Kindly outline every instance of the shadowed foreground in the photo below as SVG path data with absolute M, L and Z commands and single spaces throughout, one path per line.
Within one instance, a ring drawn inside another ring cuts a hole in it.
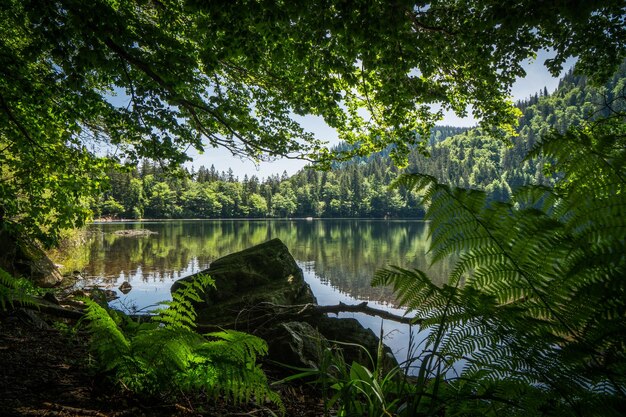
M 178 403 L 138 398 L 107 385 L 101 376 L 94 375 L 89 365 L 90 358 L 86 343 L 86 337 L 81 334 L 71 337 L 49 327 L 42 328 L 33 323 L 23 312 L 0 315 L 0 416 L 65 416 L 69 417 L 168 416 L 227 416 L 244 415 L 269 416 L 278 411 L 268 409 L 265 405 L 251 403 L 236 406 L 203 398 L 188 398 Z M 281 394 L 288 416 L 315 416 L 323 414 L 323 405 L 318 394 L 307 387 L 282 385 L 274 388 Z M 276 371 L 270 370 L 266 371 L 271 379 L 278 379 Z

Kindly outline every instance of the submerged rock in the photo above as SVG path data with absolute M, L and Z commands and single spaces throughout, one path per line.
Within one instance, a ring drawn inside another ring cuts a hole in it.
M 118 236 L 133 237 L 140 237 L 147 236 L 155 234 L 158 234 L 158 232 L 149 230 L 147 229 L 127 229 L 123 230 L 119 230 L 111 233 Z
M 118 287 L 119 291 L 126 295 L 127 294 L 132 290 L 132 286 L 129 282 L 125 281 Z

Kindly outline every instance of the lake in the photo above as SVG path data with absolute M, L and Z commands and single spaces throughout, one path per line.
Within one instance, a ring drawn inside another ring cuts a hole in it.
M 371 287 L 370 282 L 376 270 L 391 265 L 428 270 L 434 281 L 442 281 L 448 273 L 446 265 L 438 264 L 436 268 L 429 269 L 428 240 L 428 224 L 422 221 L 410 220 L 322 220 L 290 219 L 286 220 L 187 220 L 97 223 L 90 226 L 89 233 L 82 244 L 63 254 L 60 262 L 68 268 L 79 269 L 85 279 L 79 284 L 86 286 L 96 285 L 116 290 L 120 298 L 113 302 L 113 306 L 130 312 L 147 311 L 157 302 L 171 299 L 169 288 L 175 280 L 204 269 L 215 259 L 274 238 L 280 238 L 286 245 L 301 268 L 320 305 L 368 301 L 370 306 L 385 309 L 401 315 L 404 310 L 397 308 L 391 288 Z M 385 342 L 394 352 L 400 361 L 405 359 L 410 328 L 405 325 L 384 321 Z M 346 317 L 355 317 L 364 325 L 379 333 L 382 320 L 364 314 L 342 313 Z M 123 236 L 114 232 L 128 229 L 147 229 L 156 233 L 143 236 Z M 125 280 L 132 285 L 132 289 L 126 296 L 117 289 Z

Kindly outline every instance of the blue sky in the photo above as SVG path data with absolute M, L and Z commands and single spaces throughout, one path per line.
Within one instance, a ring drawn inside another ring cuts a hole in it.
M 204 154 L 200 155 L 194 151 L 188 153 L 194 160 L 186 165 L 197 169 L 203 165 L 208 168 L 213 164 L 218 171 L 227 171 L 230 167 L 240 179 L 246 175 L 250 176 L 255 175 L 260 178 L 276 174 L 281 175 L 285 170 L 290 176 L 307 164 L 306 161 L 282 159 L 271 162 L 263 162 L 257 165 L 251 161 L 231 156 L 229 152 L 224 149 L 218 149 L 208 148 Z M 539 53 L 537 59 L 526 63 L 525 67 L 527 74 L 523 79 L 519 79 L 512 87 L 512 96 L 515 101 L 527 98 L 545 87 L 552 93 L 557 87 L 559 79 L 551 76 L 543 65 L 544 60 L 550 57 L 550 53 L 544 51 Z M 327 126 L 321 118 L 312 116 L 296 118 L 305 129 L 315 134 L 316 137 L 334 144 L 338 142 L 337 135 L 333 129 Z M 449 112 L 439 124 L 446 125 L 470 127 L 475 125 L 476 121 L 471 117 L 462 119 Z M 575 63 L 575 59 L 569 59 L 564 66 L 564 72 L 568 71 Z

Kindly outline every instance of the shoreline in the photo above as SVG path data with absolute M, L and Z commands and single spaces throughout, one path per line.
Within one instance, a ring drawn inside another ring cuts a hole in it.
M 372 221 L 419 221 L 428 222 L 429 220 L 417 217 L 394 217 L 390 218 L 380 217 L 236 217 L 232 218 L 163 218 L 119 219 L 112 219 L 104 218 L 95 219 L 88 224 L 123 223 L 163 222 L 178 221 L 321 221 L 330 221 L 339 220 L 344 221 L 349 220 Z

